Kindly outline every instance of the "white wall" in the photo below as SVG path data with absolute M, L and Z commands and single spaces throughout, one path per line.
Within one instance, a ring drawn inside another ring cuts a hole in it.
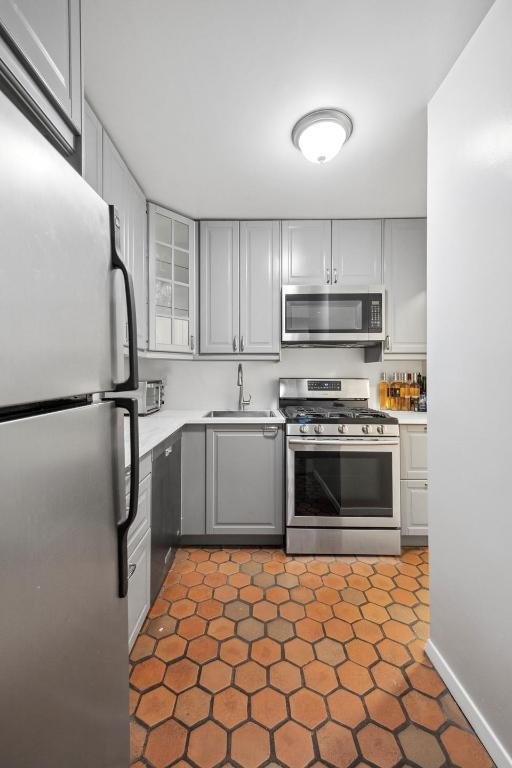
M 429 423 L 429 525 L 431 560 L 431 657 L 499 766 L 512 766 L 512 446 L 509 404 L 512 375 L 512 43 L 512 1 L 497 0 L 432 100 L 429 109 L 428 268 Z
M 362 377 L 370 379 L 375 406 L 376 387 L 382 371 L 392 372 L 396 371 L 425 372 L 425 363 L 421 361 L 400 362 L 381 364 L 364 364 L 363 350 L 337 349 L 283 349 L 281 362 L 252 361 L 243 363 L 245 391 L 252 395 L 251 407 L 266 409 L 278 406 L 278 379 L 286 377 Z M 236 385 L 238 361 L 171 361 L 140 359 L 140 378 L 155 377 L 163 378 L 166 382 L 165 407 L 169 409 L 224 409 L 237 407 L 238 391 Z

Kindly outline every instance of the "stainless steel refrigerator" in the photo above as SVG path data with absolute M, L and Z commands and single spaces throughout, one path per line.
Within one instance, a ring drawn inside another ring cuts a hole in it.
M 126 534 L 137 508 L 137 407 L 132 400 L 102 400 L 102 393 L 137 388 L 136 330 L 132 286 L 119 254 L 119 222 L 114 209 L 107 206 L 3 94 L 0 95 L 0 632 L 2 711 L 0 719 L 0 763 L 11 768 L 126 768 L 129 762 L 128 727 L 127 588 Z M 115 282 L 123 283 L 130 336 L 130 367 L 128 379 L 116 385 Z M 130 412 L 132 454 L 131 503 L 128 519 L 124 510 L 123 409 Z

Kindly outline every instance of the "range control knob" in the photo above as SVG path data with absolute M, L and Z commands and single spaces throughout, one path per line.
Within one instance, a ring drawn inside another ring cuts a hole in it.
M 362 432 L 365 434 L 369 434 L 371 430 L 370 426 L 368 425 L 363 425 L 362 428 Z
M 377 428 L 377 432 L 380 434 L 384 434 L 384 429 L 383 425 L 378 425 Z
M 303 433 L 307 433 L 309 430 L 309 426 L 304 424 L 300 426 L 300 432 Z
M 319 434 L 324 432 L 324 426 L 321 424 L 319 424 L 314 427 L 316 433 Z
M 347 426 L 343 424 L 338 426 L 338 430 L 341 434 L 345 434 L 347 431 Z

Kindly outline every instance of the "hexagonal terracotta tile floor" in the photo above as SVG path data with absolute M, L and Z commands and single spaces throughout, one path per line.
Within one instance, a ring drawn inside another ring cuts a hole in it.
M 428 549 L 405 550 L 401 557 L 288 557 L 279 549 L 229 549 L 192 548 L 180 550 L 132 651 L 130 681 L 131 743 L 132 766 L 154 768 L 292 768 L 392 768 L 396 766 L 424 768 L 493 768 L 492 762 L 423 651 L 428 631 Z

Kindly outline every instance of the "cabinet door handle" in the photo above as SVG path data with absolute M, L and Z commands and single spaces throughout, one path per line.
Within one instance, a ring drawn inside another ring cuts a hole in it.
M 389 335 L 386 335 L 385 342 L 385 348 L 388 352 L 390 349 L 390 339 Z
M 242 353 L 245 349 L 245 338 L 242 334 L 240 344 L 240 351 L 242 351 Z
M 334 278 L 333 282 L 336 284 L 338 281 L 338 277 L 337 268 L 334 268 L 333 272 L 334 274 Z
M 194 335 L 191 335 L 190 338 L 190 348 L 193 353 L 195 346 L 195 339 Z
M 331 270 L 332 269 L 328 268 L 326 270 L 326 280 L 327 284 L 330 284 L 331 280 Z
M 131 578 L 135 572 L 137 565 L 136 563 L 132 564 L 129 564 L 128 579 L 132 579 Z
M 236 334 L 233 339 L 233 351 L 236 352 L 238 351 L 238 337 Z
M 173 450 L 173 448 L 171 445 L 170 447 L 166 448 L 164 452 L 165 456 L 167 457 L 172 454 Z
M 428 482 L 425 482 L 424 485 L 425 488 L 428 489 Z

